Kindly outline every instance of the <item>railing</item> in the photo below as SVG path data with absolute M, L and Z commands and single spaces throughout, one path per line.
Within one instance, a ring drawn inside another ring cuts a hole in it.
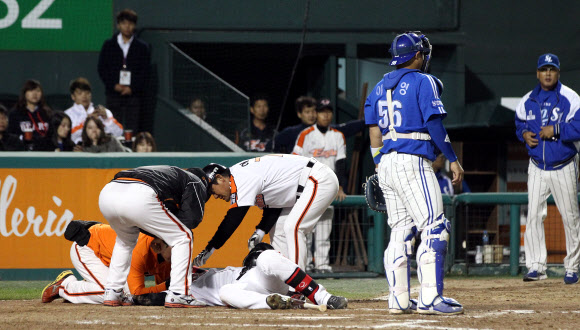
M 509 216 L 504 212 L 498 217 L 509 217 L 509 245 L 510 249 L 509 260 L 509 271 L 512 276 L 518 275 L 520 266 L 519 256 L 520 246 L 520 207 L 528 204 L 528 193 L 466 193 L 450 197 L 446 195 L 442 196 L 445 209 L 445 216 L 452 222 L 452 230 L 450 236 L 447 263 L 448 268 L 456 262 L 458 236 L 466 233 L 458 233 L 458 221 L 466 220 L 464 214 L 458 214 L 458 209 L 463 206 L 476 205 L 486 205 L 509 206 Z M 368 221 L 361 221 L 366 240 L 366 251 L 368 251 L 368 262 L 367 271 L 383 273 L 383 252 L 388 243 L 390 232 L 387 223 L 387 214 L 372 211 L 367 207 L 364 196 L 349 196 L 342 202 L 332 202 L 336 208 L 359 208 Z M 554 200 L 552 196 L 547 199 L 547 204 L 554 204 Z M 333 230 L 341 230 L 336 222 L 333 226 Z M 363 257 L 355 254 L 355 259 Z

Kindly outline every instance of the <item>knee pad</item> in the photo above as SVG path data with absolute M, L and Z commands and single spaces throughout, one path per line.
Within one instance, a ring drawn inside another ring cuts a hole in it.
M 442 214 L 431 224 L 426 227 L 421 234 L 422 240 L 417 252 L 418 276 L 421 284 L 420 305 L 429 306 L 438 296 L 442 296 L 444 287 L 443 281 L 445 273 L 444 267 L 449 237 L 450 227 L 450 223 Z
M 401 228 L 392 230 L 389 244 L 384 254 L 384 260 L 385 272 L 389 287 L 390 294 L 389 297 L 389 309 L 407 310 L 409 306 L 410 286 L 410 262 L 409 258 L 412 254 L 417 230 L 415 226 L 411 225 L 410 227 Z

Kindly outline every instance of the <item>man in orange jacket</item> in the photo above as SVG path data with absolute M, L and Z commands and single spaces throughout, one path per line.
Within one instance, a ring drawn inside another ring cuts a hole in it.
M 79 281 L 70 270 L 64 271 L 42 291 L 42 303 L 48 303 L 60 297 L 72 303 L 103 304 L 104 288 L 108 274 L 112 253 L 116 239 L 116 232 L 108 225 L 84 221 L 72 221 L 68 226 L 65 232 L 65 238 L 74 242 L 71 248 L 71 260 L 75 268 L 84 279 Z M 131 266 L 126 285 L 124 289 L 126 298 L 124 304 L 131 305 L 131 295 L 139 295 L 149 293 L 158 293 L 168 289 L 171 266 L 170 261 L 170 250 L 161 248 L 166 244 L 159 240 L 141 233 L 132 255 Z M 156 285 L 151 287 L 145 287 L 145 275 L 154 275 Z

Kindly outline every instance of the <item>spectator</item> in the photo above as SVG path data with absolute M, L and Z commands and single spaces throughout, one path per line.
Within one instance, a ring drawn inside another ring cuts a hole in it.
M 191 102 L 189 108 L 190 112 L 191 112 L 200 118 L 204 120 L 207 118 L 205 102 L 200 98 L 194 98 Z
M 104 126 L 102 122 L 94 117 L 89 116 L 84 125 L 82 133 L 82 139 L 83 151 L 92 153 L 113 152 L 123 152 L 126 150 L 117 139 L 107 135 L 104 131 Z
M 157 150 L 155 141 L 152 135 L 148 132 L 141 132 L 139 133 L 138 133 L 133 142 L 133 149 L 132 147 L 133 152 L 156 152 Z
M 14 134 L 24 141 L 26 150 L 35 150 L 35 142 L 46 136 L 48 131 L 50 118 L 52 111 L 47 105 L 45 100 L 44 95 L 40 82 L 30 79 L 25 82 L 21 90 L 18 102 L 9 114 L 9 120 L 8 133 Z
M 83 126 L 86 120 L 87 116 L 93 116 L 103 121 L 106 133 L 118 137 L 123 134 L 123 127 L 113 116 L 112 112 L 100 105 L 95 107 L 92 102 L 92 88 L 90 83 L 86 78 L 81 77 L 74 79 L 70 84 L 69 89 L 74 105 L 65 111 L 71 120 L 71 128 L 72 126 L 71 138 L 75 144 L 82 142 L 82 132 Z
M 339 189 L 336 199 L 342 202 L 346 197 L 343 188 L 347 186 L 346 163 L 346 143 L 344 135 L 336 129 L 330 127 L 333 116 L 333 108 L 328 99 L 322 99 L 316 109 L 317 117 L 315 124 L 303 130 L 298 137 L 297 142 L 293 150 L 293 154 L 309 157 L 312 157 L 331 168 L 336 173 L 339 180 Z M 329 263 L 330 239 L 334 209 L 331 205 L 322 215 L 315 228 L 314 236 L 315 258 L 314 264 L 316 272 L 333 272 Z M 312 235 L 308 235 L 309 242 L 312 240 Z
M 274 151 L 282 153 L 291 153 L 295 144 L 299 133 L 306 128 L 315 124 L 316 120 L 316 99 L 308 96 L 300 96 L 295 103 L 295 108 L 297 116 L 300 118 L 301 122 L 300 124 L 286 128 L 276 135 L 274 145 Z
M 261 152 L 267 152 L 272 150 L 272 139 L 275 134 L 275 129 L 265 122 L 269 112 L 269 105 L 267 97 L 264 95 L 256 95 L 251 101 L 250 112 L 252 116 L 251 127 L 244 129 L 241 133 L 241 140 L 240 144 L 246 151 Z
M 300 132 L 306 128 L 313 125 L 316 121 L 316 99 L 306 96 L 300 96 L 295 103 L 295 107 L 297 115 L 302 121 L 300 124 L 293 126 L 287 127 L 275 136 L 274 140 L 273 151 L 277 153 L 291 153 L 296 143 L 296 140 Z M 346 123 L 335 125 L 330 126 L 342 132 L 347 138 L 361 132 L 365 129 L 365 125 L 364 120 L 353 120 Z
M 465 180 L 462 180 L 462 185 L 454 187 L 452 183 L 452 179 L 442 170 L 445 166 L 447 160 L 443 153 L 442 153 L 437 156 L 436 160 L 432 164 L 432 166 L 439 184 L 442 194 L 450 195 L 452 196 L 456 193 L 467 193 L 471 191 Z
M 82 151 L 81 147 L 75 145 L 71 138 L 71 119 L 66 113 L 58 111 L 54 113 L 51 119 L 47 136 L 37 142 L 37 151 Z
M 138 132 L 143 97 L 149 70 L 150 56 L 149 45 L 134 35 L 138 17 L 135 11 L 128 9 L 123 9 L 116 17 L 119 33 L 104 42 L 99 56 L 98 69 L 99 75 L 105 85 L 106 90 L 107 108 L 111 109 L 126 128 Z
M 7 109 L 4 105 L 0 104 L 0 151 L 24 151 L 24 145 L 20 139 L 16 136 L 12 134 L 6 132 L 9 124 L 8 113 Z

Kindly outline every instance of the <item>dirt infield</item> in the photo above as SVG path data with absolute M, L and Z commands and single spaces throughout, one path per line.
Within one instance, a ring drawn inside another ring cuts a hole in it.
M 238 310 L 222 307 L 214 307 L 194 309 L 166 309 L 162 307 L 122 307 L 114 308 L 91 305 L 75 305 L 57 300 L 49 304 L 42 304 L 40 300 L 18 301 L 0 301 L 0 328 L 77 328 L 128 327 L 145 326 L 159 328 L 186 326 L 200 326 L 216 328 L 313 328 L 325 327 L 346 328 L 428 328 L 432 329 L 471 328 L 503 329 L 512 328 L 546 328 L 577 329 L 580 318 L 580 285 L 565 285 L 561 278 L 525 283 L 519 278 L 512 278 L 458 279 L 446 280 L 446 295 L 455 298 L 465 305 L 465 314 L 449 317 L 416 315 L 390 316 L 386 310 L 386 302 L 382 300 L 351 301 L 347 310 L 321 312 L 309 310 L 286 310 L 282 311 L 262 310 Z

